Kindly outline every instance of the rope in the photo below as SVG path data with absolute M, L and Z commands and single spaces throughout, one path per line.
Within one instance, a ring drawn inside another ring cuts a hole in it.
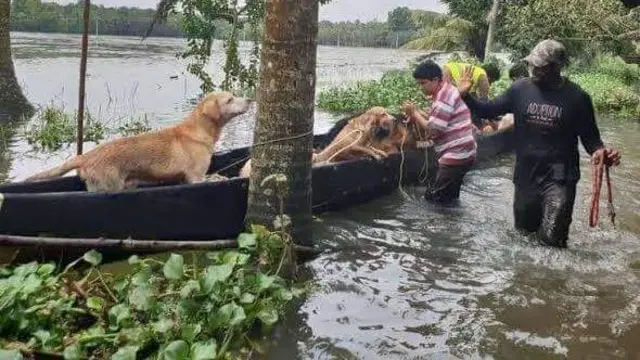
M 228 169 L 241 163 L 249 159 L 250 159 L 251 156 L 249 155 L 244 157 L 243 157 L 239 160 L 229 165 L 218 170 L 211 175 L 216 174 L 217 174 Z
M 288 137 L 265 141 L 253 144 L 249 147 L 253 149 L 258 146 L 273 143 L 284 141 L 297 139 L 313 134 L 313 130 L 305 133 Z M 337 153 L 332 156 L 329 161 L 335 156 L 346 149 L 354 145 L 361 138 L 363 130 L 357 128 L 339 140 L 339 141 L 329 146 L 335 146 L 341 142 L 346 138 L 352 134 L 356 132 L 360 132 L 358 139 L 352 144 L 347 147 L 342 149 Z M 251 154 L 233 163 L 216 171 L 211 175 L 218 174 L 223 171 L 233 167 L 251 158 Z
M 401 144 L 400 151 L 401 156 L 400 169 L 398 184 L 398 188 L 402 194 L 406 197 L 411 198 L 404 190 L 402 186 L 404 164 L 405 160 L 404 147 L 404 143 L 406 139 L 407 134 L 404 134 Z M 429 173 L 429 152 L 430 146 L 427 145 L 424 150 L 425 160 L 423 166 L 420 171 L 418 181 L 423 184 L 428 179 Z M 411 124 L 415 133 L 419 139 L 420 142 L 425 141 L 423 138 L 422 133 L 416 124 Z
M 402 195 L 403 194 L 406 198 L 410 198 L 410 197 L 404 190 L 402 186 L 403 173 L 404 169 L 404 163 L 405 159 L 404 150 L 404 143 L 406 138 L 406 134 L 404 134 L 401 143 L 400 150 L 401 158 L 398 184 L 398 188 Z
M 293 140 L 301 138 L 310 135 L 308 134 L 313 134 L 313 131 L 308 131 L 308 132 L 301 134 L 288 137 L 271 140 L 263 141 L 264 142 L 255 143 L 249 147 L 253 149 L 257 146 L 280 142 L 282 141 Z M 212 175 L 217 174 L 232 167 L 241 163 L 251 158 L 251 155 L 247 155 L 249 156 L 244 157 L 237 161 L 227 166 L 212 173 Z
M 590 227 L 595 227 L 598 223 L 600 195 L 602 185 L 603 171 L 606 177 L 608 202 L 608 214 L 615 229 L 615 221 L 616 213 L 613 204 L 612 193 L 609 169 L 610 165 L 605 163 L 605 159 L 602 159 L 598 165 L 592 165 L 593 173 L 593 191 L 590 211 L 589 222 Z
M 280 142 L 283 141 L 299 139 L 309 135 L 313 135 L 313 130 L 301 134 L 292 136 L 284 138 L 275 139 L 273 140 L 269 140 L 257 143 L 255 143 L 250 147 L 253 148 L 263 145 Z
M 348 145 L 348 146 L 341 149 L 330 157 L 330 158 L 325 161 L 327 162 L 331 162 L 337 155 L 346 150 L 352 147 L 359 142 L 363 135 L 363 131 L 357 128 L 356 128 L 340 139 L 336 142 L 332 144 L 330 144 L 326 149 L 325 147 L 324 151 L 331 148 L 336 146 L 349 137 L 351 134 L 358 133 L 358 136 L 355 141 Z

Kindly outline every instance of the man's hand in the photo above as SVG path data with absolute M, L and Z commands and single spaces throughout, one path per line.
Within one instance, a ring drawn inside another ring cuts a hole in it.
M 620 152 L 618 150 L 611 148 L 606 148 L 606 147 L 597 150 L 592 156 L 592 164 L 596 165 L 600 165 L 604 161 L 605 164 L 611 166 L 617 166 L 620 164 L 621 158 Z
M 415 104 L 408 100 L 406 100 L 403 104 L 402 108 L 404 113 L 408 117 L 410 121 L 413 121 L 415 117 L 416 111 L 417 113 L 417 108 Z
M 457 88 L 461 95 L 464 95 L 468 93 L 471 88 L 473 84 L 473 70 L 474 70 L 473 66 L 469 65 L 468 65 L 464 67 L 460 80 L 458 82 Z

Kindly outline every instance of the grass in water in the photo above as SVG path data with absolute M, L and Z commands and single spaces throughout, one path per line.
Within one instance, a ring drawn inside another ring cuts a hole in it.
M 262 227 L 253 227 L 252 232 L 241 234 L 238 239 L 239 249 L 207 253 L 206 259 L 189 263 L 180 254 L 171 254 L 166 261 L 133 256 L 128 259 L 130 270 L 119 276 L 104 273 L 100 268 L 102 255 L 92 250 L 60 272 L 53 263 L 41 264 L 34 262 L 11 268 L 0 268 L 0 343 L 3 349 L 0 358 L 21 359 L 23 355 L 34 351 L 63 354 L 65 359 L 185 359 L 198 360 L 227 358 L 248 351 L 251 336 L 262 330 L 269 330 L 282 318 L 288 305 L 305 291 L 279 275 L 283 259 L 290 247 L 285 236 Z
M 592 65 L 580 68 L 576 67 L 569 68 L 567 72 L 568 76 L 586 91 L 592 98 L 596 112 L 600 114 L 605 114 L 620 119 L 640 119 L 640 69 L 639 65 L 627 64 L 619 57 L 598 56 Z M 375 80 L 360 82 L 350 86 L 330 88 L 319 93 L 318 100 L 318 107 L 323 110 L 334 113 L 353 113 L 363 111 L 374 106 L 384 106 L 395 112 L 399 110 L 405 100 L 410 100 L 424 108 L 429 107 L 429 101 L 425 99 L 412 77 L 410 70 L 386 72 L 379 80 Z M 490 97 L 496 97 L 505 91 L 511 84 L 506 71 L 503 67 L 501 79 L 493 83 L 490 90 Z
M 24 136 L 29 145 L 37 151 L 48 152 L 54 152 L 62 149 L 64 146 L 75 143 L 77 138 L 77 114 L 68 114 L 64 110 L 51 105 L 49 105 L 37 111 L 34 122 L 25 128 Z M 139 119 L 129 119 L 122 122 L 113 127 L 108 127 L 105 121 L 99 121 L 89 113 L 86 113 L 83 136 L 84 142 L 92 142 L 99 143 L 105 139 L 108 135 L 125 136 L 132 136 L 152 130 L 146 115 Z

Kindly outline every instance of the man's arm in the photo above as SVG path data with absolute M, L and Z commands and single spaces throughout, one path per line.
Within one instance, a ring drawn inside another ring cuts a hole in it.
M 490 84 L 486 75 L 481 75 L 478 81 L 477 85 L 477 89 L 478 99 L 483 100 L 485 101 L 489 99 Z
M 506 92 L 493 101 L 484 101 L 475 99 L 468 93 L 472 86 L 473 80 L 473 68 L 470 66 L 464 68 L 461 78 L 457 87 L 459 92 L 462 96 L 462 98 L 475 116 L 481 118 L 489 119 L 498 117 L 498 116 L 513 112 L 513 105 L 516 86 L 520 86 L 520 82 L 515 82 L 508 88 Z
M 581 117 L 583 121 L 574 123 L 577 128 L 577 132 L 580 138 L 582 144 L 585 150 L 589 155 L 593 155 L 598 150 L 604 147 L 596 121 L 593 105 L 590 95 L 588 93 L 584 93 L 584 103 L 582 106 L 583 111 Z
M 442 70 L 443 70 L 443 76 L 442 78 L 444 83 L 453 83 L 452 81 L 452 77 L 451 72 L 449 67 L 445 65 Z
M 438 100 L 436 100 L 433 104 L 430 110 L 430 114 L 418 109 L 413 105 L 414 109 L 411 109 L 406 102 L 405 106 L 409 112 L 408 113 L 410 120 L 414 122 L 423 129 L 427 130 L 429 138 L 436 138 L 447 128 L 449 119 L 450 119 L 453 113 L 453 107 Z
M 427 129 L 428 127 L 428 114 L 420 109 L 416 109 L 416 111 L 411 115 L 411 119 L 415 121 L 420 128 Z
M 479 118 L 488 119 L 492 119 L 505 114 L 508 113 L 514 112 L 512 108 L 512 101 L 511 88 L 494 100 L 483 101 L 475 99 L 467 93 L 461 94 L 464 101 L 470 109 L 472 113 L 476 114 Z

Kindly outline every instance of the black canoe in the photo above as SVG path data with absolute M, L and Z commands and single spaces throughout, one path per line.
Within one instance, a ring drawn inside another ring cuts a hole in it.
M 246 209 L 248 179 L 234 178 L 250 154 L 250 146 L 214 154 L 210 172 L 221 170 L 221 174 L 231 179 L 190 185 L 180 184 L 146 187 L 115 193 L 87 193 L 83 181 L 76 176 L 30 183 L 17 182 L 0 185 L 0 234 L 9 235 L 73 238 L 153 239 L 160 240 L 209 240 L 233 238 L 242 231 Z M 398 187 L 400 171 L 402 167 L 402 184 L 407 185 L 418 184 L 423 174 L 425 162 L 425 152 L 412 152 L 402 155 L 394 155 L 380 161 L 365 159 L 314 167 L 312 177 L 314 213 L 340 209 L 372 200 L 393 192 Z M 478 134 L 479 151 L 477 164 L 513 148 L 513 132 L 509 130 L 490 134 Z M 324 147 L 337 132 L 333 129 L 328 134 L 314 136 L 315 147 Z M 429 156 L 431 171 L 435 165 L 434 156 Z

